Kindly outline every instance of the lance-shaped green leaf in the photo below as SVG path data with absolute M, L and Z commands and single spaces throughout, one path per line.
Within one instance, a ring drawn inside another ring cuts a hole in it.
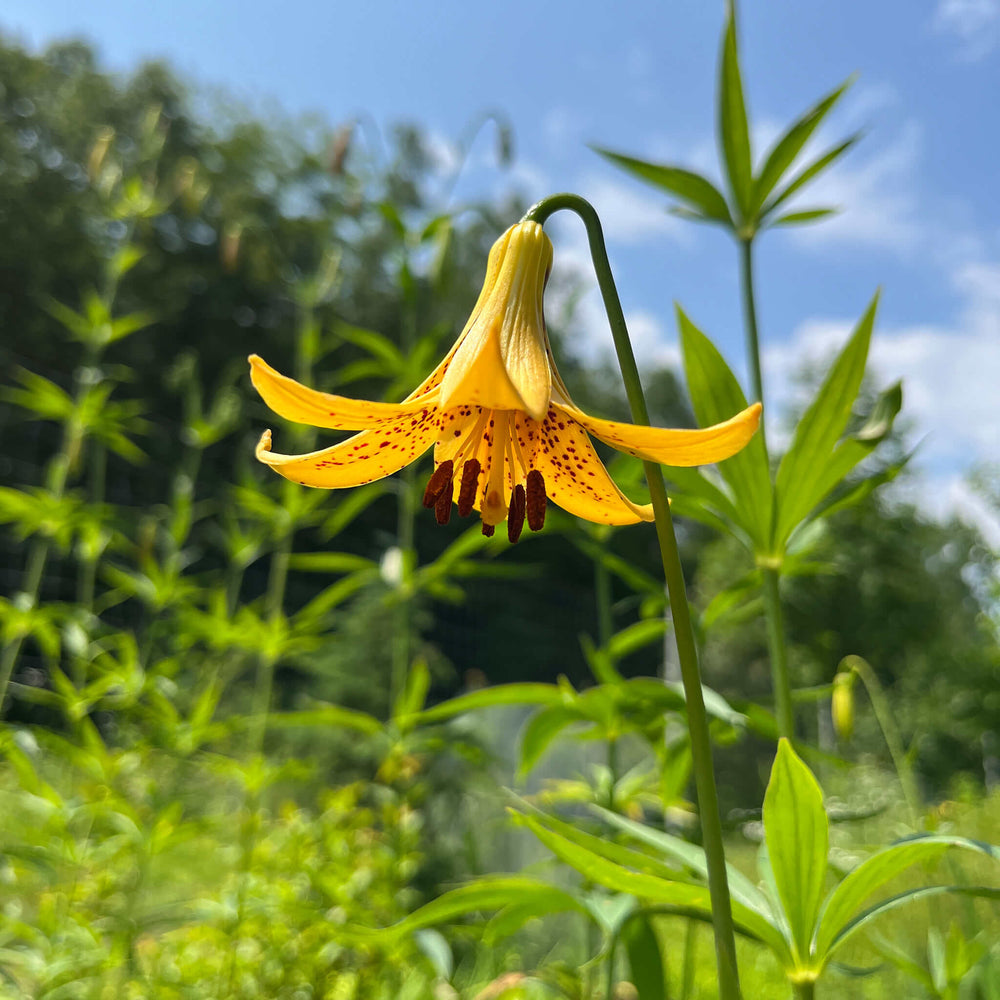
M 885 436 L 868 434 L 866 428 L 883 427 L 890 431 L 895 418 L 902 406 L 902 383 L 896 383 L 880 395 L 871 414 L 859 431 L 845 438 L 838 444 L 812 484 L 811 495 L 792 498 L 793 512 L 789 519 L 800 513 L 799 528 L 803 517 L 812 511 L 826 517 L 852 503 L 857 503 L 882 483 L 890 481 L 902 470 L 909 457 L 857 483 L 850 491 L 828 503 L 823 502 L 856 466 L 871 453 Z M 806 502 L 814 498 L 812 507 L 805 507 Z
M 819 101 L 790 126 L 786 132 L 778 139 L 767 156 L 754 185 L 753 211 L 758 211 L 783 176 L 799 155 L 806 143 L 829 112 L 853 81 L 852 77 Z
M 729 419 L 747 406 L 746 398 L 735 376 L 715 346 L 677 306 L 676 311 L 679 326 L 685 373 L 689 394 L 699 423 L 705 426 Z M 719 463 L 717 468 L 732 490 L 737 508 L 744 510 L 745 528 L 759 551 L 768 546 L 771 520 L 771 486 L 767 458 L 762 439 L 759 433 L 736 455 Z
M 74 409 L 73 399 L 60 387 L 48 379 L 26 369 L 18 368 L 15 378 L 22 384 L 19 388 L 7 386 L 0 388 L 0 398 L 46 419 L 61 421 L 67 420 L 72 416 Z
M 955 847 L 976 852 L 1000 860 L 1000 850 L 992 845 L 955 836 L 937 835 L 911 838 L 890 846 L 872 856 L 848 874 L 830 894 L 821 914 L 815 942 L 815 954 L 821 958 L 827 955 L 835 945 L 840 943 L 858 910 L 865 900 L 908 868 L 935 860 L 948 850 Z
M 289 559 L 289 567 L 301 571 L 318 572 L 326 574 L 333 573 L 340 573 L 379 568 L 373 560 L 354 554 L 339 552 L 309 552 L 293 554 Z
M 653 163 L 597 147 L 591 147 L 597 153 L 634 176 L 684 201 L 689 208 L 694 210 L 692 214 L 703 221 L 717 222 L 731 227 L 732 221 L 728 206 L 723 195 L 710 180 L 697 173 L 677 166 Z
M 829 845 L 829 822 L 823 806 L 823 793 L 813 774 L 795 753 L 787 739 L 781 738 L 764 799 L 763 816 L 766 844 L 775 886 L 793 939 L 795 953 L 800 962 L 808 961 L 810 946 L 823 896 Z
M 533 714 L 524 727 L 521 737 L 518 768 L 518 777 L 523 777 L 532 770 L 560 733 L 569 726 L 577 722 L 588 721 L 575 704 L 556 704 L 544 708 Z
M 878 301 L 877 293 L 799 422 L 792 444 L 780 463 L 775 486 L 777 509 L 775 542 L 783 544 L 800 521 L 825 495 L 839 479 L 828 485 L 829 477 L 826 473 L 836 445 L 846 427 L 864 375 Z
M 393 707 L 392 716 L 393 722 L 402 727 L 409 728 L 413 725 L 416 715 L 424 706 L 430 686 L 430 673 L 425 659 L 419 657 L 413 663 L 407 674 L 404 686 Z
M 709 603 L 700 617 L 700 625 L 703 630 L 707 630 L 724 620 L 731 623 L 758 613 L 760 605 L 761 572 L 756 568 L 716 594 Z
M 996 902 L 1000 900 L 1000 887 L 986 886 L 941 885 L 919 887 L 902 892 L 880 902 L 865 910 L 846 925 L 831 945 L 829 954 L 833 953 L 849 940 L 857 932 L 879 917 L 886 913 L 917 900 L 944 894 L 986 899 Z
M 810 224 L 830 217 L 838 213 L 838 208 L 823 207 L 791 212 L 782 215 L 771 221 L 770 226 L 794 226 Z
M 530 907 L 534 915 L 571 910 L 586 913 L 586 908 L 571 894 L 553 885 L 523 876 L 492 876 L 444 893 L 395 924 L 383 929 L 371 929 L 354 926 L 346 929 L 347 933 L 360 938 L 371 937 L 395 938 L 425 928 L 447 923 L 466 916 L 511 906 Z
M 518 705 L 550 705 L 562 703 L 565 695 L 557 685 L 533 682 L 524 682 L 491 687 L 461 695 L 427 709 L 420 713 L 419 721 L 423 724 L 438 722 L 470 712 L 488 708 Z
M 718 131 L 723 161 L 732 192 L 743 221 L 749 219 L 751 214 L 753 188 L 752 159 L 749 129 L 739 62 L 735 18 L 735 5 L 729 5 L 727 22 L 723 39 L 720 62 L 719 85 Z
M 711 902 L 707 886 L 670 881 L 628 869 L 555 833 L 533 817 L 525 816 L 523 822 L 541 842 L 561 860 L 592 881 L 618 892 L 624 892 L 682 913 L 704 918 L 711 915 Z M 787 944 L 779 930 L 757 912 L 733 900 L 733 919 L 737 930 L 768 945 L 783 965 L 791 965 L 791 958 Z
M 686 858 L 677 857 L 671 864 L 636 849 L 619 844 L 604 837 L 589 833 L 574 825 L 547 814 L 521 799 L 514 799 L 520 811 L 511 810 L 510 815 L 516 824 L 525 825 L 524 821 L 528 815 L 567 841 L 630 869 L 670 881 L 685 882 L 696 881 L 685 871 L 685 866 L 703 877 L 704 873 L 687 864 Z M 602 815 L 609 811 L 593 807 L 595 811 Z
M 593 806 L 592 810 L 602 817 L 607 823 L 686 867 L 704 881 L 708 878 L 707 860 L 703 848 L 658 829 L 650 827 L 598 806 Z M 772 919 L 773 915 L 768 899 L 745 875 L 732 865 L 727 865 L 727 878 L 732 898 L 742 905 L 754 910 L 767 919 Z
M 857 132 L 819 156 L 805 167 L 779 192 L 764 206 L 760 213 L 761 222 L 766 222 L 776 209 L 817 176 L 833 164 L 861 139 L 863 133 Z
M 720 485 L 698 468 L 681 468 L 665 467 L 664 473 L 669 482 L 679 488 L 684 498 L 698 503 L 703 513 L 712 518 L 710 526 L 716 527 L 716 522 L 722 521 L 724 531 L 732 530 L 727 525 L 736 526 L 746 532 L 746 525 L 740 510 Z M 691 516 L 704 521 L 698 514 L 681 511 L 686 516 Z M 682 498 L 672 493 L 671 498 L 672 502 Z

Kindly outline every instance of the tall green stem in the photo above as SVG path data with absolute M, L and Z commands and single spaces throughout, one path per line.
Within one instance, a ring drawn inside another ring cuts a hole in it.
M 808 981 L 794 984 L 794 991 L 796 1000 L 814 1000 L 816 993 L 814 981 Z
M 741 274 L 741 286 L 746 334 L 748 365 L 751 376 L 754 400 L 764 403 L 764 396 L 754 284 L 753 255 L 752 237 L 740 240 Z M 762 420 L 758 431 L 767 451 L 764 422 Z
M 764 566 L 763 579 L 769 654 L 778 733 L 794 742 L 794 715 L 789 674 L 787 645 L 781 604 L 779 583 L 780 571 L 776 566 Z M 748 363 L 755 400 L 764 403 L 764 394 L 754 282 L 753 236 L 740 238 L 741 287 L 746 335 Z M 765 457 L 769 459 L 764 420 L 758 430 L 764 447 Z M 772 517 L 772 532 L 776 506 L 772 488 L 771 507 Z M 775 553 L 767 551 L 764 555 L 773 560 Z
M 717 960 L 720 1000 L 738 1000 L 740 993 L 731 907 L 707 713 L 705 709 L 696 646 L 677 543 L 663 476 L 658 463 L 644 462 L 655 518 L 655 524 L 674 622 L 674 631 L 686 700 L 696 790 L 707 866 Z M 542 224 L 556 210 L 567 209 L 578 214 L 586 226 L 592 259 L 609 321 L 634 423 L 648 425 L 649 419 L 641 383 L 608 258 L 599 217 L 593 207 L 578 195 L 560 194 L 543 200 L 531 208 L 524 218 Z
M 773 690 L 779 735 L 794 741 L 794 717 L 789 676 L 783 617 L 780 595 L 780 577 L 777 569 L 766 567 L 762 571 Z

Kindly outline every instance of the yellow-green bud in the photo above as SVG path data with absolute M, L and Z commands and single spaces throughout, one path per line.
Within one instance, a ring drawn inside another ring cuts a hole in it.
M 855 718 L 853 693 L 854 671 L 842 671 L 835 676 L 833 684 L 831 709 L 833 725 L 838 737 L 845 742 L 849 741 L 853 735 Z

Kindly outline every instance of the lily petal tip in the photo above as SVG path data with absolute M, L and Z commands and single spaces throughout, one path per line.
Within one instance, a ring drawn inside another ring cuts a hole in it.
M 271 451 L 272 439 L 272 433 L 270 429 L 263 431 L 255 450 L 255 455 L 259 460 L 263 460 L 261 456 Z

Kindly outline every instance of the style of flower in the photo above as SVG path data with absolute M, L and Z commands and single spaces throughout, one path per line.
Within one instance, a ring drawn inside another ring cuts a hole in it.
M 453 503 L 462 517 L 479 510 L 486 536 L 506 519 L 511 543 L 519 538 L 525 522 L 536 532 L 543 526 L 547 499 L 580 517 L 599 523 L 618 525 L 653 519 L 652 506 L 631 502 L 616 486 L 593 448 L 588 433 L 629 455 L 670 466 L 696 466 L 724 460 L 745 446 L 758 427 L 761 406 L 757 403 L 725 422 L 703 429 L 670 429 L 633 425 L 591 417 L 575 407 L 556 369 L 543 318 L 543 293 L 552 263 L 552 244 L 536 222 L 523 222 L 510 228 L 492 247 L 482 292 L 463 331 L 443 361 L 412 394 L 400 403 L 361 401 L 312 390 L 277 372 L 256 355 L 250 357 L 252 382 L 270 408 L 288 420 L 315 426 L 360 432 L 334 446 L 299 456 L 271 452 L 271 431 L 264 431 L 256 450 L 257 458 L 290 480 L 318 488 L 341 488 L 361 485 L 391 475 L 420 457 L 433 443 L 435 468 L 424 493 L 424 507 L 433 507 L 439 524 L 448 523 Z

